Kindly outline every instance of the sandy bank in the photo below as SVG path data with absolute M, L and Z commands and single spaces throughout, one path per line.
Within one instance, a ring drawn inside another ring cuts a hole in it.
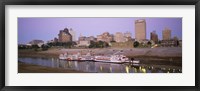
M 59 55 L 59 54 L 67 52 L 69 54 L 75 54 L 79 52 L 84 55 L 85 54 L 89 52 L 90 51 L 95 55 L 111 55 L 117 52 L 118 51 L 123 51 L 125 56 L 132 57 L 170 57 L 168 58 L 173 57 L 180 57 L 181 59 L 182 55 L 182 48 L 178 47 L 173 47 L 169 48 L 140 48 L 124 49 L 110 48 L 94 49 L 64 49 L 56 48 L 52 48 L 46 51 L 39 51 L 39 52 L 23 50 L 19 50 L 19 56 L 37 56 L 42 57 L 40 56 L 45 57 L 58 57 Z

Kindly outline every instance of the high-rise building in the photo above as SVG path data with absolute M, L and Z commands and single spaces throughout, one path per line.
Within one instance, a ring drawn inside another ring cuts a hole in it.
M 98 35 L 97 36 L 97 41 L 104 41 L 108 43 L 113 40 L 113 39 L 112 35 L 107 32 L 102 33 L 104 34 Z
M 131 35 L 131 33 L 129 32 L 125 32 L 124 35 L 125 41 L 131 41 L 132 40 Z
M 135 38 L 137 41 L 141 41 L 146 39 L 146 21 L 143 19 L 139 19 L 141 20 L 136 20 L 135 23 Z
M 117 42 L 125 42 L 126 41 L 124 37 L 123 33 L 119 32 L 115 32 L 117 33 L 114 35 L 114 40 Z
M 78 41 L 96 41 L 96 38 L 93 36 L 88 37 L 84 36 L 80 36 L 78 39 Z
M 125 32 L 124 35 L 126 37 L 131 37 L 131 33 L 129 32 Z
M 171 30 L 169 28 L 165 28 L 162 32 L 163 40 L 170 40 L 171 38 Z
M 103 41 L 103 36 L 101 35 L 97 35 L 97 41 Z
M 69 32 L 72 36 L 72 41 L 76 41 L 76 33 L 71 27 L 69 31 Z
M 90 45 L 90 41 L 84 40 L 83 41 L 79 41 L 78 45 L 79 47 L 82 46 L 87 46 L 87 47 Z
M 64 30 L 60 30 L 59 34 L 58 35 L 58 41 L 61 42 L 71 42 L 72 40 L 72 35 L 70 34 L 68 29 L 66 27 Z
M 55 37 L 54 40 L 54 42 L 58 42 L 58 38 Z
M 80 34 L 78 38 L 78 41 L 82 41 L 86 40 L 86 36 L 82 36 L 82 34 Z
M 150 40 L 155 41 L 153 42 L 158 43 L 158 34 L 157 36 L 156 31 L 154 31 L 150 33 Z
M 96 41 L 97 40 L 94 36 L 90 36 L 89 38 L 88 36 L 88 40 L 92 41 Z

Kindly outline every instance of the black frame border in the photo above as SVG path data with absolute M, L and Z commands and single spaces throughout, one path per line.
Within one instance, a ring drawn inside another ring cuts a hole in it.
M 139 91 L 161 91 L 159 90 L 168 91 L 170 90 L 175 91 L 198 91 L 200 90 L 199 85 L 200 87 L 199 81 L 200 75 L 200 64 L 198 55 L 200 50 L 199 47 L 200 41 L 199 43 L 200 27 L 200 0 L 122 0 L 73 0 L 1 0 L 0 3 L 0 23 L 1 21 L 0 27 L 1 31 L 0 32 L 0 59 L 0 89 L 3 91 L 18 91 L 37 90 L 58 91 L 63 91 L 67 90 L 74 91 L 85 90 L 94 91 L 92 90 L 101 91 L 103 90 L 108 91 L 112 90 L 119 91 L 123 90 L 130 91 L 134 90 Z M 8 5 L 195 5 L 195 56 L 195 86 L 103 86 L 91 86 L 93 87 L 85 86 L 53 86 L 55 87 L 49 86 L 18 86 L 5 86 L 5 35 L 5 6 Z

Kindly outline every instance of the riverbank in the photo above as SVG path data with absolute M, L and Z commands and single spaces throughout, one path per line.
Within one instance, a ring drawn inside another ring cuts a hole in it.
M 18 62 L 18 73 L 84 73 L 84 72 L 73 70 L 63 69 L 59 68 L 55 68 L 47 67 L 37 65 L 22 63 L 23 62 Z
M 140 60 L 140 63 L 145 64 L 150 64 L 167 65 L 171 65 L 182 66 L 182 48 L 178 47 L 170 47 L 168 48 L 135 48 L 127 49 L 129 48 L 124 49 L 114 48 L 105 48 L 97 49 L 99 48 L 93 49 L 73 49 L 55 48 L 51 48 L 46 51 L 42 51 L 26 50 L 20 50 L 18 51 L 19 57 L 24 57 L 47 58 L 58 58 L 59 54 L 63 53 L 67 53 L 66 52 L 71 55 L 79 52 L 83 55 L 87 54 L 89 51 L 93 53 L 95 55 L 111 55 L 119 51 L 123 51 L 125 56 L 126 56 L 130 59 L 131 58 L 135 58 L 136 60 Z
M 119 51 L 123 51 L 125 56 L 129 57 L 130 58 L 137 58 L 157 60 L 164 60 L 162 59 L 169 60 L 177 60 L 181 61 L 182 59 L 182 48 L 178 47 L 170 47 L 168 48 L 130 48 L 123 49 L 115 48 L 107 48 L 85 49 L 73 49 L 55 48 L 51 48 L 46 51 L 35 51 L 30 49 L 28 50 L 20 50 L 18 51 L 19 57 L 35 57 L 50 58 L 48 57 L 58 58 L 59 54 L 63 53 L 67 53 L 71 55 L 76 54 L 79 52 L 83 55 L 88 54 L 86 53 L 90 52 L 95 55 L 111 55 Z

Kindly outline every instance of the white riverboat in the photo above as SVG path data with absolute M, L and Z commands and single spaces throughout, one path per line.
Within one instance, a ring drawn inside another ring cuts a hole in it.
M 77 60 L 75 61 L 84 60 L 89 60 L 87 61 L 92 60 L 94 60 L 94 57 L 90 55 L 90 53 L 85 54 L 87 55 L 82 55 L 78 52 L 77 54 L 69 55 L 67 53 L 61 54 L 59 55 L 59 59 L 62 60 L 66 60 L 70 61 Z
M 98 56 L 100 55 L 94 57 L 95 62 L 96 61 L 101 61 L 99 62 L 105 61 L 109 61 L 110 59 L 110 57 L 108 56 Z
M 65 60 L 66 58 L 67 57 L 62 54 L 60 54 L 59 57 L 60 60 Z
M 132 61 L 130 62 L 134 64 L 139 64 L 141 62 L 138 60 L 134 60 Z
M 112 55 L 108 56 L 95 56 L 95 61 L 100 62 L 113 63 L 126 63 L 130 62 L 128 58 L 124 55 L 123 56 L 124 53 L 120 51 L 117 52 Z
M 131 59 L 131 60 L 126 57 L 123 52 L 119 51 L 117 52 L 112 55 L 99 55 L 93 56 L 89 53 L 85 54 L 87 55 L 82 55 L 78 52 L 77 54 L 70 55 L 66 54 L 68 53 L 60 54 L 59 59 L 64 60 L 68 60 L 68 61 L 72 60 L 81 61 L 94 61 L 98 62 L 113 63 L 129 63 L 138 64 L 141 62 L 138 60 Z

